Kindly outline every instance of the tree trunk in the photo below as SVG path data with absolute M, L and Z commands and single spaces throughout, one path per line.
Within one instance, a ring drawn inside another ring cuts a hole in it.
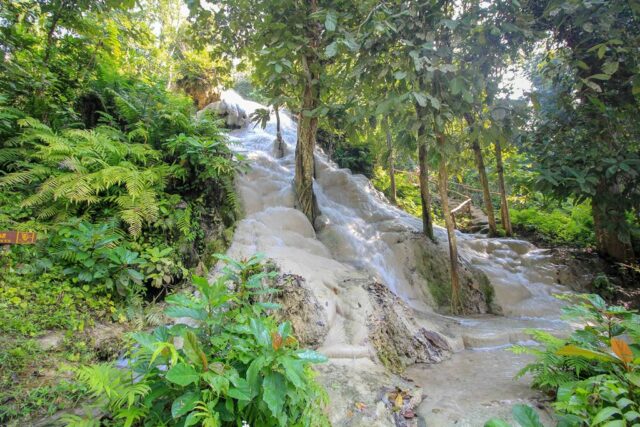
M 47 38 L 45 50 L 43 60 L 44 65 L 47 66 L 50 58 L 51 50 L 53 46 L 54 38 L 55 31 L 58 23 L 62 15 L 62 12 L 65 6 L 64 0 L 61 0 L 58 4 L 58 6 L 53 14 L 51 24 L 47 33 Z
M 317 85 L 318 80 L 317 69 L 317 59 L 314 55 L 303 56 L 303 65 L 306 76 L 302 99 L 302 106 L 299 116 L 295 157 L 296 163 L 294 183 L 296 202 L 296 207 L 304 213 L 313 225 L 318 212 L 317 202 L 313 190 L 314 166 L 314 153 L 318 121 L 318 117 L 309 117 L 304 113 L 315 109 L 318 105 L 319 95 Z
M 437 139 L 438 145 L 441 152 L 438 177 L 438 186 L 441 200 L 442 210 L 445 221 L 447 231 L 450 257 L 451 283 L 451 309 L 452 313 L 460 313 L 462 308 L 458 270 L 458 261 L 457 242 L 455 232 L 455 225 L 448 201 L 448 174 L 446 162 L 446 157 L 444 156 L 445 142 L 445 136 L 441 133 L 437 133 Z
M 512 236 L 513 233 L 510 218 L 508 203 L 507 204 L 506 188 L 504 178 L 504 168 L 502 158 L 502 153 L 500 141 L 496 140 L 494 144 L 495 148 L 496 164 L 497 168 L 499 189 L 501 201 L 501 222 L 507 236 Z
M 386 137 L 386 142 L 389 154 L 388 162 L 390 181 L 390 200 L 395 206 L 397 203 L 397 194 L 395 176 L 395 154 L 390 129 L 388 115 L 385 119 L 384 125 Z
M 435 239 L 433 231 L 433 226 L 431 208 L 431 198 L 429 185 L 427 154 L 426 128 L 423 121 L 423 116 L 420 112 L 420 107 L 416 107 L 416 111 L 418 116 L 418 120 L 421 120 L 421 124 L 418 130 L 418 146 L 419 168 L 419 179 L 422 211 L 423 233 L 431 240 L 435 243 Z
M 599 184 L 596 190 L 596 194 L 592 199 L 592 213 L 594 221 L 594 229 L 598 251 L 603 255 L 608 256 L 618 261 L 626 261 L 634 259 L 635 255 L 631 243 L 629 231 L 621 228 L 620 223 L 623 227 L 626 221 L 625 214 L 611 209 L 608 209 L 603 201 L 611 197 L 610 192 L 605 184 Z
M 284 143 L 281 132 L 281 123 L 279 111 L 279 105 L 274 105 L 274 111 L 276 119 L 276 158 L 282 158 L 284 155 Z
M 497 229 L 493 206 L 489 187 L 489 183 L 482 153 L 479 142 L 476 136 L 472 134 L 472 147 L 475 156 L 476 166 L 478 170 L 480 183 L 482 188 L 484 205 L 488 220 L 489 230 L 489 234 L 493 236 L 497 235 Z M 465 118 L 471 129 L 473 134 L 474 130 L 473 126 L 475 122 L 474 117 L 466 113 Z

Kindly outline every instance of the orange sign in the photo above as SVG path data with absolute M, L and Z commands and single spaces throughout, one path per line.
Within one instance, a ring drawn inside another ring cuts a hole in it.
M 34 244 L 36 241 L 36 232 L 6 231 L 0 231 L 0 244 Z

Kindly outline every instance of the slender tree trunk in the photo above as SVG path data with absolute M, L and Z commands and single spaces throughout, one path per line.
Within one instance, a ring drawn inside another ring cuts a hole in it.
M 303 56 L 303 63 L 304 69 L 307 76 L 304 83 L 304 89 L 302 99 L 302 106 L 299 118 L 296 150 L 295 155 L 296 165 L 294 183 L 296 202 L 296 207 L 304 213 L 313 225 L 318 212 L 317 202 L 313 190 L 314 166 L 314 153 L 318 121 L 318 117 L 309 117 L 304 113 L 315 109 L 318 104 L 318 91 L 317 84 L 318 80 L 317 71 L 318 64 L 316 56 Z
M 497 168 L 499 189 L 501 201 L 501 222 L 507 236 L 512 236 L 513 232 L 511 223 L 509 210 L 506 193 L 506 188 L 504 178 L 504 169 L 502 157 L 502 151 L 500 142 L 497 139 L 494 144 L 495 148 L 496 164 Z
M 416 106 L 417 119 L 421 121 L 421 124 L 418 130 L 418 147 L 419 169 L 419 179 L 421 200 L 423 232 L 429 239 L 435 242 L 431 209 L 431 196 L 429 186 L 429 173 L 427 161 L 427 151 L 426 128 L 423 120 L 424 116 L 420 107 Z
M 482 153 L 479 142 L 476 136 L 473 135 L 475 119 L 470 114 L 466 114 L 465 118 L 472 131 L 472 148 L 475 156 L 476 166 L 478 170 L 480 183 L 482 188 L 484 205 L 488 220 L 489 230 L 490 235 L 493 236 L 497 235 L 497 229 L 493 206 L 489 187 L 489 183 Z
M 54 40 L 54 35 L 57 28 L 57 25 L 62 15 L 62 12 L 65 6 L 65 0 L 60 0 L 56 9 L 52 17 L 51 24 L 47 33 L 47 39 L 43 61 L 45 65 L 48 65 Z
M 318 107 L 320 94 L 319 90 L 320 70 L 321 66 L 318 54 L 320 48 L 321 24 L 316 20 L 309 17 L 306 30 L 309 41 L 307 49 L 301 56 L 302 67 L 304 74 L 304 87 L 302 97 L 302 105 L 299 115 L 295 159 L 296 163 L 294 181 L 295 203 L 297 208 L 303 212 L 314 227 L 315 218 L 320 214 L 313 189 L 314 167 L 314 154 L 318 122 L 318 118 L 306 115 Z M 318 13 L 318 0 L 309 0 L 308 16 Z
M 281 159 L 284 155 L 284 143 L 281 132 L 281 123 L 279 111 L 279 105 L 274 105 L 274 111 L 276 119 L 276 157 Z
M 442 133 L 438 133 L 437 138 L 438 146 L 442 153 L 439 166 L 438 181 L 438 186 L 441 200 L 442 210 L 445 221 L 447 231 L 450 257 L 451 283 L 451 307 L 452 313 L 458 313 L 462 311 L 462 307 L 458 268 L 458 261 L 457 242 L 455 232 L 455 223 L 449 206 L 448 197 L 448 174 L 445 155 L 444 157 L 445 137 Z
M 602 202 L 612 196 L 606 184 L 602 183 L 597 187 L 595 196 L 592 199 L 592 213 L 594 221 L 594 229 L 598 251 L 603 255 L 608 256 L 618 261 L 627 261 L 635 258 L 635 256 L 630 238 L 629 231 L 621 228 L 620 224 L 624 225 L 626 221 L 624 213 L 618 212 L 612 209 L 607 209 L 606 204 Z
M 395 206 L 397 203 L 397 194 L 395 176 L 395 153 L 392 141 L 392 137 L 391 135 L 388 116 L 385 117 L 384 125 L 386 137 L 386 141 L 387 147 L 389 154 L 388 162 L 390 181 L 390 200 Z

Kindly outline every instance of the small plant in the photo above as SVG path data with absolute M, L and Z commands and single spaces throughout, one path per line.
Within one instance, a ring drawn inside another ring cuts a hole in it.
M 513 406 L 512 415 L 513 417 L 520 427 L 544 427 L 544 425 L 540 422 L 539 417 L 535 410 L 529 406 L 521 404 Z M 494 418 L 485 423 L 484 427 L 511 427 L 511 424 L 508 423 L 501 419 Z
M 171 256 L 174 251 L 172 247 L 150 247 L 145 249 L 142 256 L 145 260 L 144 269 L 145 276 L 152 286 L 157 288 L 166 287 L 173 283 L 175 280 L 186 276 L 188 271 L 181 262 L 176 260 Z
M 146 260 L 139 256 L 138 252 L 129 250 L 125 244 L 120 242 L 121 238 L 112 224 L 94 224 L 81 221 L 69 223 L 61 228 L 51 237 L 50 244 L 52 258 L 59 264 L 64 265 L 63 273 L 83 284 L 101 287 L 108 291 L 115 290 L 123 296 L 138 292 L 145 276 L 141 272 L 146 265 Z
M 533 374 L 533 386 L 555 396 L 554 407 L 563 426 L 633 426 L 640 423 L 640 317 L 637 312 L 614 306 L 607 306 L 604 300 L 596 295 L 584 295 L 579 297 L 582 303 L 564 309 L 565 317 L 586 326 L 573 332 L 569 339 L 561 339 L 541 331 L 530 331 L 533 338 L 542 344 L 544 348 L 514 347 L 514 352 L 534 354 L 537 360 L 524 368 L 518 375 Z
M 275 273 L 266 272 L 256 256 L 240 263 L 222 256 L 228 263 L 221 276 L 212 283 L 201 277 L 192 278 L 199 296 L 178 294 L 167 297 L 166 316 L 189 321 L 168 327 L 159 327 L 152 333 L 137 333 L 132 336 L 137 345 L 130 352 L 130 370 L 121 370 L 107 364 L 78 369 L 78 377 L 92 392 L 101 406 L 124 425 L 226 426 L 237 425 L 242 421 L 258 426 L 323 426 L 329 424 L 322 410 L 327 395 L 314 381 L 310 364 L 323 362 L 327 358 L 311 350 L 300 349 L 288 322 L 277 324 L 269 313 L 278 307 L 267 300 L 276 291 L 267 285 Z M 72 416 L 66 418 L 69 425 L 81 425 L 82 417 Z

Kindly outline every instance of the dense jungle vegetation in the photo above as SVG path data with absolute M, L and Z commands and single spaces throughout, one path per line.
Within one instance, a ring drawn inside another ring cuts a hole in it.
M 73 425 L 257 425 L 325 425 L 326 394 L 315 382 L 311 365 L 325 360 L 320 354 L 300 347 L 288 323 L 274 321 L 278 306 L 257 297 L 277 292 L 272 286 L 276 275 L 260 257 L 237 261 L 222 257 L 241 213 L 233 179 L 249 165 L 231 148 L 223 122 L 210 113 L 195 114 L 228 87 L 296 119 L 298 126 L 295 185 L 296 206 L 312 221 L 322 212 L 313 194 L 314 150 L 320 146 L 338 165 L 366 175 L 391 203 L 422 219 L 426 236 L 432 239 L 434 222 L 447 228 L 451 265 L 451 312 L 461 311 L 455 228 L 486 232 L 491 236 L 521 236 L 546 246 L 568 247 L 604 260 L 610 267 L 592 289 L 616 300 L 611 281 L 627 295 L 637 291 L 640 215 L 640 5 L 637 0 L 432 0 L 428 1 L 374 0 L 5 0 L 0 5 L 0 230 L 37 232 L 37 244 L 7 246 L 0 254 L 0 425 L 23 425 L 91 401 L 106 417 L 67 414 L 61 421 Z M 568 425 L 632 426 L 639 424 L 638 321 L 634 294 L 622 308 L 593 295 L 570 313 L 596 325 L 574 333 L 566 342 L 538 333 L 535 337 L 546 346 L 530 368 L 537 386 L 556 398 L 555 408 Z M 137 381 L 111 364 L 128 347 Z M 451 212 L 469 198 L 480 216 L 456 217 Z M 170 318 L 194 318 L 198 327 L 166 328 Z M 227 265 L 215 281 L 204 278 L 217 262 Z M 522 94 L 513 90 L 518 80 L 530 83 Z M 527 420 L 527 409 L 518 408 L 520 419 Z

